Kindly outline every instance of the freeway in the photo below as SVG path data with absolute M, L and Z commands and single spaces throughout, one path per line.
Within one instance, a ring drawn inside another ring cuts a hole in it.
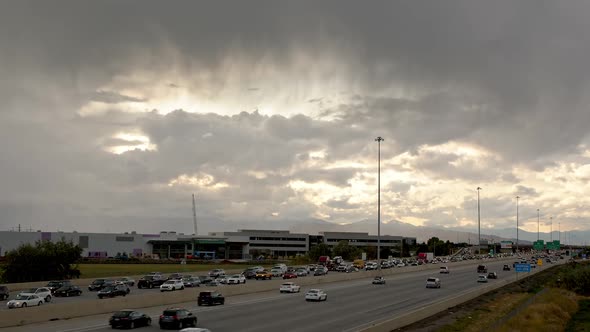
M 193 311 L 198 318 L 198 326 L 209 328 L 214 332 L 276 330 L 285 331 L 359 331 L 371 324 L 395 317 L 474 289 L 483 285 L 477 283 L 476 262 L 474 264 L 451 268 L 450 274 L 440 274 L 436 271 L 419 271 L 389 276 L 386 285 L 371 285 L 371 279 L 360 279 L 344 282 L 325 284 L 321 286 L 328 293 L 328 301 L 313 303 L 304 301 L 304 292 L 311 287 L 303 287 L 300 294 L 281 294 L 277 291 L 227 297 L 225 306 L 198 307 L 195 302 L 184 303 L 177 305 Z M 73 332 L 102 331 L 111 330 L 107 323 L 109 315 L 97 315 L 61 321 L 56 321 L 2 329 L 16 332 L 45 331 Z M 500 262 L 491 260 L 487 264 L 490 272 L 497 272 L 500 280 L 510 278 L 516 280 L 516 272 L 512 271 L 502 271 L 502 265 L 509 262 Z M 158 331 L 157 318 L 165 307 L 159 306 L 140 310 L 150 315 L 154 322 L 151 327 L 141 328 L 140 331 Z M 440 277 L 442 284 L 441 289 L 425 289 L 425 279 L 430 276 Z M 547 268 L 546 264 L 537 270 Z M 489 283 L 499 282 L 490 279 Z

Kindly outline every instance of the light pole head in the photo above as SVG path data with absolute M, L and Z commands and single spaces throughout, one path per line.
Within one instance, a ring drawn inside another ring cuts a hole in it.
M 380 142 L 385 140 L 380 136 L 377 136 L 379 137 L 375 138 L 375 141 Z
M 478 190 L 478 191 L 483 189 L 481 187 L 477 187 L 476 190 Z

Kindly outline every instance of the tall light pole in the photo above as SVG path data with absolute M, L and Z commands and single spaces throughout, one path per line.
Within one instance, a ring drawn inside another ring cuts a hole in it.
M 380 143 L 385 140 L 383 138 L 379 136 L 374 140 L 378 142 L 378 244 L 377 253 L 378 269 L 381 270 L 380 253 L 380 215 L 381 217 L 380 208 Z
M 516 197 L 516 229 L 517 233 L 516 244 L 516 252 L 518 252 L 519 246 L 519 198 L 521 197 L 517 196 Z
M 541 224 L 541 218 L 539 216 L 539 209 L 537 209 L 537 241 L 539 241 L 539 228 Z
M 553 241 L 552 232 L 552 215 L 550 218 L 550 239 L 551 243 Z
M 478 253 L 481 254 L 481 240 L 480 221 L 480 190 L 482 189 L 481 187 L 477 187 L 477 193 L 478 205 L 477 203 L 478 211 Z

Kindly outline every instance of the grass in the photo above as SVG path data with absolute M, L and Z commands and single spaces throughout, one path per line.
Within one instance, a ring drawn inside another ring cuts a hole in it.
M 520 304 L 532 296 L 531 294 L 523 293 L 505 293 L 491 299 L 486 303 L 476 308 L 467 315 L 460 317 L 452 323 L 444 326 L 436 330 L 440 332 L 452 332 L 456 331 L 477 332 L 482 331 L 486 327 L 490 326 L 499 319 L 503 317 Z
M 590 299 L 583 299 L 578 302 L 579 306 L 578 311 L 573 315 L 571 319 L 568 323 L 565 329 L 566 332 L 575 332 L 590 331 Z
M 560 289 L 551 288 L 545 293 L 536 298 L 534 302 L 510 320 L 496 331 L 502 332 L 523 331 L 523 332 L 534 331 L 563 331 L 574 313 L 578 310 L 577 296 L 572 292 Z
M 203 273 L 211 270 L 215 268 L 222 268 L 226 270 L 226 272 L 230 270 L 243 270 L 248 266 L 243 264 L 221 264 L 217 265 L 207 264 L 188 264 L 184 265 L 178 264 L 79 264 L 78 267 L 81 272 L 81 278 L 91 278 L 112 277 L 121 276 L 142 275 L 151 272 L 161 272 L 165 274 L 178 272 L 179 273 Z

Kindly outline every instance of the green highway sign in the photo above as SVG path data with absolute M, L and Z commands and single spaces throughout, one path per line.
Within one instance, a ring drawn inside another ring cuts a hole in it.
M 533 249 L 539 251 L 544 249 L 544 240 L 538 240 L 533 243 Z

